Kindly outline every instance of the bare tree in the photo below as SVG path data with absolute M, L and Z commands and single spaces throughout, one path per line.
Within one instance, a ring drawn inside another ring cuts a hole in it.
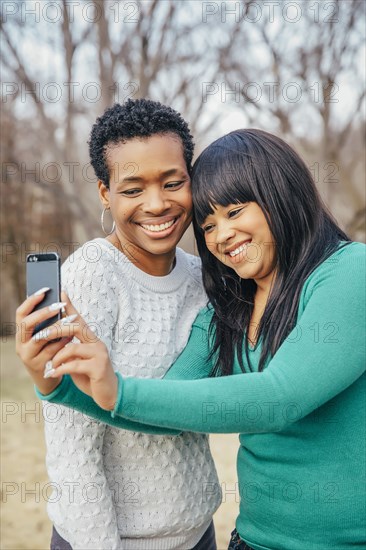
M 192 4 L 190 13 L 186 13 L 186 3 L 181 1 L 116 2 L 97 0 L 81 2 L 75 10 L 72 2 L 58 0 L 60 16 L 50 23 L 51 13 L 44 11 L 42 3 L 34 3 L 39 13 L 27 14 L 28 3 L 20 1 L 12 3 L 15 9 L 1 20 L 3 77 L 4 83 L 2 100 L 8 126 L 13 130 L 8 134 L 3 126 L 2 141 L 7 144 L 3 160 L 3 175 L 7 188 L 12 192 L 3 201 L 5 243 L 30 250 L 37 243 L 40 248 L 50 242 L 58 243 L 63 257 L 70 253 L 70 244 L 100 235 L 98 198 L 92 172 L 88 167 L 86 139 L 94 118 L 115 102 L 124 102 L 127 98 L 150 97 L 171 105 L 180 111 L 190 123 L 194 133 L 205 132 L 218 119 L 202 121 L 201 116 L 207 105 L 201 101 L 201 78 L 216 79 L 219 68 L 218 50 L 208 49 L 210 30 L 202 25 L 200 6 Z M 20 256 L 8 254 L 7 265 L 16 303 L 24 293 L 24 277 L 13 277 L 14 273 L 23 272 Z M 13 201 L 11 210 L 7 200 Z
M 1 21 L 3 78 L 3 104 L 4 122 L 2 128 L 4 195 L 2 207 L 5 244 L 30 249 L 36 243 L 58 242 L 63 255 L 70 254 L 70 244 L 100 235 L 96 182 L 89 167 L 86 140 L 92 123 L 109 105 L 132 98 L 149 97 L 175 107 L 189 121 L 199 149 L 211 129 L 221 121 L 231 105 L 244 111 L 250 124 L 277 132 L 302 150 L 331 206 L 354 236 L 360 235 L 364 210 L 362 153 L 365 140 L 365 119 L 360 116 L 364 103 L 364 84 L 357 71 L 363 35 L 364 2 L 358 0 L 308 3 L 304 0 L 288 3 L 245 1 L 231 3 L 160 0 L 133 1 L 97 0 L 75 3 L 62 0 L 52 4 L 60 16 L 52 18 L 42 2 L 34 2 L 39 15 L 27 15 L 28 3 L 20 0 L 12 3 L 10 16 L 5 10 Z M 24 292 L 24 280 L 19 275 L 19 256 L 10 253 L 7 258 L 8 287 L 6 301 L 17 303 Z M 213 109 L 204 93 L 212 82 L 216 88 L 222 85 L 235 95 L 231 104 Z M 340 112 L 339 102 L 346 80 L 352 78 L 352 95 L 347 112 Z M 284 10 L 288 4 L 302 13 L 294 25 L 292 14 Z M 240 17 L 224 14 L 239 5 Z
M 83 3 L 78 13 L 68 0 L 60 0 L 62 19 L 51 26 L 41 18 L 38 22 L 23 17 L 21 9 L 1 23 L 4 46 L 3 61 L 10 91 L 2 99 L 7 102 L 11 98 L 26 105 L 18 105 L 20 114 L 36 130 L 39 147 L 38 160 L 42 163 L 57 162 L 62 169 L 57 188 L 50 186 L 50 191 L 57 194 L 57 211 L 61 221 L 62 238 L 66 241 L 71 239 L 76 221 L 81 220 L 86 233 L 90 235 L 96 226 L 95 201 L 85 202 L 85 184 L 77 194 L 70 178 L 70 164 L 87 162 L 85 139 L 89 128 L 86 124 L 116 101 L 123 102 L 129 97 L 152 97 L 177 107 L 190 122 L 193 132 L 206 131 L 213 121 L 198 129 L 197 123 L 206 105 L 201 101 L 200 80 L 207 72 L 207 78 L 214 79 L 218 73 L 218 58 L 214 51 L 204 56 L 209 33 L 205 26 L 206 37 L 199 35 L 200 11 L 186 17 L 184 1 L 117 2 L 93 0 L 94 13 L 84 12 L 84 7 L 90 7 L 90 2 Z M 56 70 L 51 62 L 42 68 L 33 55 L 39 53 L 40 57 L 50 56 L 56 51 L 60 68 Z M 63 97 L 51 105 L 47 94 L 51 84 Z M 23 49 L 18 39 L 19 35 L 34 48 L 33 52 Z M 87 91 L 91 86 L 100 94 L 96 101 L 88 97 Z M 47 176 L 43 182 L 38 182 L 41 186 L 47 184 Z M 18 91 L 14 98 L 13 89 Z
M 221 75 L 230 90 L 238 92 L 235 106 L 243 109 L 251 125 L 275 130 L 285 138 L 298 146 L 308 161 L 327 201 L 333 210 L 337 210 L 351 234 L 361 236 L 363 215 L 365 211 L 365 198 L 363 190 L 364 172 L 365 119 L 363 110 L 365 103 L 365 81 L 360 75 L 364 37 L 365 3 L 361 0 L 354 0 L 310 3 L 304 0 L 293 3 L 265 3 L 261 5 L 251 0 L 242 0 L 243 11 L 240 17 L 231 27 L 235 42 L 229 54 L 225 48 L 221 51 Z M 343 97 L 346 87 L 350 97 L 349 102 Z M 344 207 L 348 202 L 348 212 L 345 216 Z M 351 138 L 356 134 L 359 138 L 358 142 Z

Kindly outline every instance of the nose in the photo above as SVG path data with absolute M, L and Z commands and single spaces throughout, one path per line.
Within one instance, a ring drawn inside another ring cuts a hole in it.
M 147 193 L 143 207 L 143 212 L 150 213 L 156 215 L 160 214 L 167 210 L 171 207 L 171 203 L 169 199 L 166 195 L 162 190 L 151 190 Z
M 206 244 L 209 249 L 216 249 L 216 247 L 219 247 L 219 251 L 231 243 L 229 241 L 234 238 L 236 234 L 234 229 L 227 220 L 216 224 L 216 228 L 213 232 L 206 235 Z
M 215 238 L 215 242 L 218 246 L 219 245 L 227 244 L 228 241 L 234 237 L 235 237 L 235 230 L 230 224 L 228 221 L 224 221 L 219 224 L 218 224 L 216 233 Z

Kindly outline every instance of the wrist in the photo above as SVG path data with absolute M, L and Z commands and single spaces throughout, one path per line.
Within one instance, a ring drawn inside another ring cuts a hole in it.
M 48 395 L 54 391 L 60 384 L 62 381 L 62 377 L 58 378 L 53 378 L 45 379 L 36 377 L 38 378 L 34 381 L 37 388 L 39 392 L 43 395 Z
M 122 375 L 118 372 L 115 373 L 115 374 L 117 386 L 117 391 L 115 403 L 113 410 L 111 408 L 111 414 L 112 418 L 115 418 L 116 414 L 118 415 L 118 409 L 122 400 L 123 379 Z
M 116 406 L 118 395 L 118 379 L 115 373 L 113 371 L 113 375 L 111 377 L 111 388 L 110 393 L 112 397 L 109 401 L 109 404 L 104 408 L 110 412 L 114 410 Z

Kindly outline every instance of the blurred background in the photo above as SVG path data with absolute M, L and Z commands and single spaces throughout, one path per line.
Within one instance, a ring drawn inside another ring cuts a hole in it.
M 63 260 L 84 242 L 102 235 L 96 178 L 89 163 L 87 142 L 92 124 L 107 106 L 133 98 L 147 97 L 172 106 L 189 122 L 196 144 L 195 157 L 215 138 L 240 127 L 256 127 L 275 133 L 293 145 L 308 164 L 325 203 L 352 239 L 365 242 L 365 2 L 361 0 L 307 1 L 240 1 L 160 0 L 126 1 L 107 0 L 1 1 L 1 43 L 2 93 L 1 156 L 2 176 L 1 199 L 2 270 L 0 307 L 2 347 L 2 528 L 1 549 L 39 549 L 48 548 L 50 528 L 45 509 L 51 491 L 45 474 L 42 415 L 32 387 L 14 353 L 15 309 L 25 298 L 25 261 L 27 253 L 58 250 Z M 234 523 L 238 502 L 235 471 L 237 436 L 215 436 L 211 439 L 224 494 L 224 503 L 215 517 L 220 550 L 224 548 Z M 180 245 L 190 252 L 196 251 L 193 236 L 189 230 Z

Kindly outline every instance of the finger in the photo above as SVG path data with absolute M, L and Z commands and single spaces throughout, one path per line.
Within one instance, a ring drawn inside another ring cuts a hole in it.
M 81 321 L 75 322 L 69 322 L 68 319 L 73 319 L 73 315 L 69 317 L 65 318 L 51 326 L 44 329 L 33 336 L 32 338 L 35 342 L 46 341 L 51 341 L 61 337 L 76 337 L 81 343 L 88 344 L 97 343 L 99 340 L 95 333 L 90 329 L 86 323 Z
M 16 335 L 16 341 L 20 341 L 22 334 L 21 328 L 24 330 L 23 322 L 25 318 L 31 314 L 36 306 L 44 299 L 45 295 L 50 289 L 47 287 L 43 287 L 30 296 L 26 298 L 22 304 L 16 309 L 16 324 L 17 328 Z
M 33 311 L 34 307 L 44 299 L 45 294 L 51 289 L 47 287 L 43 287 L 30 296 L 26 298 L 22 304 L 17 308 L 16 313 L 16 320 L 21 321 L 24 317 L 28 315 Z
M 62 363 L 70 362 L 76 359 L 81 359 L 86 360 L 95 357 L 95 351 L 94 347 L 86 344 L 75 344 L 71 343 L 66 347 L 64 347 L 53 356 L 52 359 L 53 366 L 55 369 L 60 367 Z
M 17 343 L 24 343 L 28 342 L 31 338 L 37 325 L 49 319 L 56 316 L 60 310 L 64 307 L 64 303 L 60 302 L 57 302 L 47 307 L 42 308 L 29 314 L 21 320 L 19 316 L 17 318 L 17 337 L 18 335 Z
M 65 337 L 60 339 L 60 340 L 56 342 L 46 343 L 38 354 L 40 364 L 44 364 L 48 361 L 52 360 L 55 355 L 72 341 L 70 338 Z
M 59 341 L 50 343 L 48 342 L 42 342 L 36 343 L 31 340 L 27 343 L 22 346 L 22 350 L 21 357 L 23 363 L 33 365 L 31 370 L 40 371 L 43 369 L 46 362 L 53 358 L 58 351 L 59 351 L 72 340 L 69 338 L 63 338 Z M 36 362 L 34 361 L 36 358 Z
M 91 361 L 83 360 L 75 360 L 61 365 L 56 369 L 54 368 L 47 373 L 47 378 L 58 378 L 66 374 L 82 374 L 88 376 L 90 379 L 93 370 L 93 366 Z
M 36 325 L 52 317 L 62 309 L 68 316 L 74 314 L 80 315 L 79 314 L 72 304 L 67 294 L 63 291 L 61 292 L 60 301 L 40 309 L 33 311 L 35 306 L 42 301 L 46 292 L 51 289 L 44 287 L 26 299 L 17 310 L 17 315 L 19 312 L 19 321 L 25 320 L 23 316 L 27 315 L 30 319 L 26 319 L 28 324 Z M 69 313 L 67 310 L 68 307 Z
M 67 315 L 76 314 L 79 316 L 81 315 L 79 313 L 72 303 L 69 297 L 65 291 L 62 291 L 61 294 L 61 301 L 66 303 L 65 307 Z

